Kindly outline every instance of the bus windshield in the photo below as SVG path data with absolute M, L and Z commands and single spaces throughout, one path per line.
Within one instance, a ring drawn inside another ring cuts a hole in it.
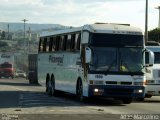
M 111 34 L 95 33 L 90 33 L 90 37 L 89 44 L 92 46 L 108 47 L 132 47 L 130 46 L 135 47 L 135 46 L 138 47 L 143 47 L 143 35 L 132 35 L 128 34 L 130 35 L 126 34 Z
M 156 64 L 160 64 L 160 52 L 154 52 L 155 58 L 154 63 Z
M 142 72 L 143 64 L 143 59 L 142 48 L 128 47 L 124 48 L 106 47 L 92 47 L 92 59 L 90 67 L 91 72 L 92 71 L 96 71 L 113 72 L 129 72 L 127 73 L 134 72 Z

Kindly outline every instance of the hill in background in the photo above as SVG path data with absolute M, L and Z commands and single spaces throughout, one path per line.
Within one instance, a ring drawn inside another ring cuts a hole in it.
M 25 23 L 25 27 L 26 31 L 29 30 L 30 27 L 31 31 L 40 31 L 48 29 L 50 30 L 51 28 L 51 30 L 54 29 L 65 29 L 69 27 L 67 27 L 62 25 L 56 24 L 39 24 L 29 23 Z M 8 24 L 9 26 L 9 32 L 23 31 L 24 29 L 24 23 L 14 23 L 0 22 L 0 30 L 2 31 L 6 31 L 7 33 L 8 29 Z

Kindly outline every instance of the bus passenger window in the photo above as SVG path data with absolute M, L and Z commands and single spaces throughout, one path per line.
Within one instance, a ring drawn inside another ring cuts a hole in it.
M 49 46 L 49 51 L 52 51 L 53 39 L 53 37 L 48 38 L 50 39 Z
M 70 51 L 71 47 L 71 35 L 68 35 L 67 40 L 67 49 L 66 47 L 67 51 Z
M 46 50 L 46 46 L 47 38 L 44 38 L 43 45 L 43 52 L 47 51 Z
M 61 50 L 64 51 L 64 36 L 61 36 Z
M 63 50 L 66 51 L 67 43 L 67 37 L 69 36 L 65 35 L 63 38 Z
M 67 39 L 67 35 L 63 35 L 65 36 L 62 36 L 62 46 L 61 44 L 62 48 L 62 51 L 66 51 L 66 47 Z
M 42 52 L 43 50 L 43 38 L 40 38 L 39 45 L 39 52 Z
M 76 47 L 76 50 L 80 50 L 80 46 L 81 38 L 81 34 L 76 34 L 76 45 L 75 43 Z
M 49 50 L 49 46 L 50 42 L 49 38 L 47 38 L 46 43 L 46 49 L 47 53 Z
M 55 47 L 55 51 L 58 51 L 59 49 L 59 43 L 60 37 L 58 35 L 56 38 Z
M 62 36 L 59 36 L 59 51 L 62 50 Z
M 53 37 L 52 50 L 53 51 L 55 51 L 56 39 L 57 38 Z
M 70 46 L 72 51 L 76 50 L 75 49 L 75 34 L 72 34 L 71 37 L 71 46 Z

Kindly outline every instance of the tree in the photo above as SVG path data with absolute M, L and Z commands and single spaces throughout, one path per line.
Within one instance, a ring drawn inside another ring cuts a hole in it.
M 1 41 L 0 43 L 0 47 L 8 47 L 8 44 L 5 42 Z
M 6 32 L 4 31 L 2 31 L 1 35 L 1 39 L 5 39 L 6 37 Z
M 156 28 L 148 32 L 148 35 L 149 41 L 153 41 L 160 42 L 160 28 Z

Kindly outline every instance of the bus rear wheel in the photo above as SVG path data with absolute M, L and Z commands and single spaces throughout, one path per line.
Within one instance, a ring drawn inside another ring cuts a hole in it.
M 48 80 L 48 82 L 46 84 L 46 92 L 47 94 L 52 96 L 53 95 L 55 94 L 55 85 L 53 80 L 51 79 L 52 80 Z

